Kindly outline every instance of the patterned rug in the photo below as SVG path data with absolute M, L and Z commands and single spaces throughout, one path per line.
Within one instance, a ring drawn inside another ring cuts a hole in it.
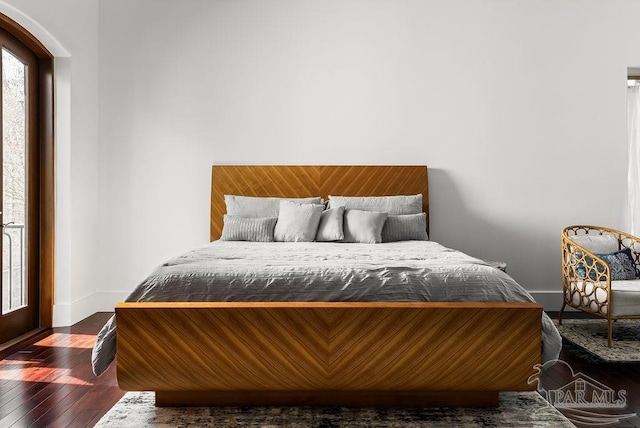
M 554 321 L 564 339 L 579 347 L 602 360 L 609 362 L 640 362 L 640 320 L 619 320 L 613 323 L 613 341 L 611 349 L 607 345 L 607 322 L 603 319 L 565 319 L 560 327 L 555 319 Z
M 300 428 L 305 427 L 330 428 L 347 427 L 536 427 L 574 427 L 572 423 L 540 396 L 537 392 L 500 393 L 500 406 L 496 409 L 449 408 L 451 409 L 427 408 L 410 409 L 390 408 L 362 408 L 358 409 L 340 408 L 282 407 L 154 408 L 154 394 L 149 392 L 129 392 L 100 420 L 96 427 L 181 427 L 188 426 L 211 427 L 259 427 L 263 428 L 284 427 Z

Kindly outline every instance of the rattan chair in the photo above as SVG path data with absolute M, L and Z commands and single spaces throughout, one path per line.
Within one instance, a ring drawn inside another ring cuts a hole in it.
M 577 225 L 567 227 L 562 230 L 561 236 L 563 303 L 559 316 L 559 324 L 561 324 L 563 312 L 566 305 L 597 316 L 607 320 L 608 330 L 608 346 L 612 347 L 612 324 L 614 320 L 626 318 L 640 318 L 640 279 L 612 280 L 610 266 L 601 257 L 597 256 L 595 251 L 591 251 L 585 246 L 575 242 L 576 236 L 591 235 L 586 239 L 594 239 L 590 236 L 602 236 L 614 245 L 617 239 L 617 250 L 630 249 L 634 261 L 639 267 L 640 245 L 640 238 L 628 234 L 614 229 L 596 226 Z

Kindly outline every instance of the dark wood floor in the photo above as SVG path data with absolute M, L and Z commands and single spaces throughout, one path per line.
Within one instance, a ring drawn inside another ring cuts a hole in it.
M 565 342 L 559 358 L 570 366 L 574 374 L 581 373 L 607 386 L 615 391 L 625 390 L 627 394 L 627 408 L 610 412 L 619 414 L 635 412 L 636 416 L 605 426 L 623 428 L 640 426 L 640 405 L 640 363 L 607 363 Z M 555 365 L 550 371 L 547 380 L 554 388 L 560 388 L 573 380 L 569 371 L 557 369 Z M 565 312 L 564 318 L 596 318 L 587 314 L 576 312 Z M 552 319 L 557 319 L 557 312 L 548 313 Z M 603 410 L 595 410 L 603 413 Z M 581 424 L 577 426 L 589 426 Z
M 70 426 L 75 427 L 92 426 L 125 394 L 117 387 L 114 365 L 103 375 L 97 378 L 92 374 L 90 364 L 91 350 L 96 334 L 111 314 L 100 313 L 92 316 L 69 328 L 59 328 L 46 330 L 35 337 L 0 353 L 0 427 L 63 427 Z M 559 358 L 571 366 L 574 372 L 580 372 L 616 390 L 627 390 L 628 406 L 625 412 L 640 413 L 640 364 L 609 364 L 586 358 L 577 350 L 566 345 Z M 561 370 L 550 370 L 544 380 L 558 389 L 572 380 L 570 374 Z M 640 427 L 640 417 L 635 417 L 609 426 L 622 427 Z
M 68 426 L 77 427 L 92 426 L 125 394 L 118 388 L 115 377 L 115 366 L 110 367 L 106 373 L 97 379 L 91 371 L 91 351 L 97 333 L 111 315 L 102 313 L 93 315 L 71 327 L 50 329 L 29 340 L 0 353 L 0 427 L 64 427 Z

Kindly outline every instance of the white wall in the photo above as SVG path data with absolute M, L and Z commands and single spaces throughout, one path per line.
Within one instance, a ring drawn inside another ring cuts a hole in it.
M 49 31 L 72 55 L 56 61 L 56 70 L 68 79 L 58 83 L 58 105 L 69 114 L 57 119 L 58 135 L 68 146 L 58 144 L 56 324 L 73 323 L 93 311 L 110 309 L 156 266 L 170 256 L 208 241 L 210 166 L 214 163 L 361 164 L 429 164 L 432 239 L 481 257 L 507 261 L 510 274 L 542 300 L 560 289 L 559 232 L 564 225 L 583 222 L 622 227 L 626 189 L 626 127 L 625 74 L 628 66 L 640 66 L 639 35 L 640 3 L 629 0 L 521 0 L 329 1 L 289 0 L 9 0 Z M 548 309 L 558 309 L 560 296 L 552 295 Z
M 481 257 L 506 261 L 513 277 L 543 300 L 560 290 L 559 232 L 565 224 L 588 223 L 622 227 L 626 192 L 626 67 L 640 64 L 640 30 L 634 17 L 640 16 L 640 3 L 631 1 L 508 1 L 504 0 L 360 1 L 207 1 L 112 0 L 100 2 L 100 260 L 99 291 L 126 294 L 156 266 L 170 256 L 208 240 L 209 167 L 215 163 L 354 164 L 429 164 L 432 239 Z M 557 309 L 562 298 L 554 294 L 548 309 Z
M 16 20 L 36 35 L 45 34 L 41 39 L 55 55 L 56 173 L 56 264 L 54 304 L 54 325 L 69 325 L 95 312 L 99 302 L 96 275 L 98 271 L 98 178 L 98 134 L 99 130 L 98 97 L 99 56 L 98 51 L 98 0 L 10 0 L 3 2 L 1 11 Z

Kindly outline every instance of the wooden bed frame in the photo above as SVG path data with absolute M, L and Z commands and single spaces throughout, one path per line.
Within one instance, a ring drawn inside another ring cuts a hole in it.
M 116 306 L 117 332 L 117 377 L 121 389 L 155 391 L 157 406 L 225 405 L 437 406 L 497 406 L 499 391 L 534 390 L 526 381 L 541 358 L 541 305 L 533 303 L 369 302 L 287 302 L 264 303 L 183 302 L 179 303 L 122 303 Z M 212 174 L 211 239 L 217 239 L 221 234 L 225 194 L 292 197 L 340 195 L 390 195 L 423 193 L 425 210 L 428 214 L 427 166 L 214 166 Z

